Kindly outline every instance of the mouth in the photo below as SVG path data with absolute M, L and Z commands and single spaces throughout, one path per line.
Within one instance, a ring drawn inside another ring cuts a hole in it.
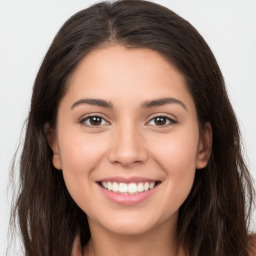
M 99 181 L 98 184 L 103 188 L 106 190 L 114 192 L 120 194 L 138 194 L 151 190 L 157 186 L 162 182 L 159 181 L 152 181 L 140 182 L 136 183 L 136 182 L 127 183 L 121 182 L 103 181 Z

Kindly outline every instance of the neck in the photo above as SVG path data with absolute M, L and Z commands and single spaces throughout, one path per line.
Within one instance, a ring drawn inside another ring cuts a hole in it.
M 177 245 L 175 232 L 176 228 L 166 226 L 165 223 L 162 227 L 158 227 L 153 230 L 148 231 L 147 233 L 132 235 L 128 235 L 112 233 L 108 231 L 97 225 L 91 225 L 91 239 L 87 245 L 84 251 L 84 256 L 145 256 L 143 255 L 152 256 L 184 256 L 180 249 Z M 174 232 L 170 232 L 171 229 Z

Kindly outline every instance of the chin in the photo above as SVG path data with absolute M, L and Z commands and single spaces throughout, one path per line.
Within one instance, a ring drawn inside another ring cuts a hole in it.
M 165 227 L 165 228 L 171 224 L 169 223 L 176 223 L 176 217 L 174 218 L 174 222 L 169 219 L 162 218 L 162 216 L 155 216 L 151 214 L 149 214 L 141 216 L 141 214 L 130 214 L 130 215 L 123 213 L 118 216 L 114 216 L 110 219 L 112 220 L 103 219 L 99 222 L 100 226 L 104 228 L 105 230 L 119 235 L 130 236 L 136 236 L 145 235 L 146 233 L 150 234 L 151 232 L 155 233 L 156 229 L 163 227 Z
M 109 225 L 108 230 L 119 235 L 128 236 L 139 236 L 149 232 L 154 229 L 154 226 L 150 225 L 143 225 L 133 222 L 132 224 L 126 223 L 121 223 L 117 224 L 117 222 L 114 226 L 110 226 Z

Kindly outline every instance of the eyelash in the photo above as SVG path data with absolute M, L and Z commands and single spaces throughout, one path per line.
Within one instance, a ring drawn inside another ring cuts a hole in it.
M 104 119 L 106 118 L 104 118 L 99 114 L 92 114 L 88 115 L 83 118 L 79 121 L 80 123 L 81 124 L 88 127 L 95 128 L 100 128 L 101 126 L 105 126 L 105 125 L 110 123 Z M 98 125 L 86 124 L 87 121 L 90 121 L 88 122 L 92 121 L 93 118 L 99 118 L 101 122 L 102 123 L 103 119 L 106 124 L 103 124 L 104 125 L 100 124 Z
M 161 118 L 165 120 L 165 123 L 163 125 L 154 125 L 152 126 L 156 126 L 160 128 L 164 128 L 177 123 L 177 121 L 172 118 L 171 118 L 168 116 L 161 114 L 163 115 L 159 114 L 161 115 L 157 115 L 151 118 L 147 123 L 148 124 L 153 121 L 156 121 L 157 118 Z M 166 123 L 167 121 L 168 123 L 167 125 Z
M 104 117 L 103 117 L 99 114 L 91 114 L 87 116 L 86 116 L 79 121 L 80 123 L 80 124 L 84 125 L 88 127 L 95 128 L 100 128 L 103 126 L 110 124 L 108 121 L 106 121 Z M 149 125 L 152 126 L 156 126 L 160 128 L 164 128 L 177 123 L 177 121 L 170 117 L 165 115 L 157 115 L 153 117 L 146 123 L 149 124 L 150 124 L 153 120 L 155 123 L 157 118 L 161 118 L 165 120 L 163 121 L 166 122 L 162 125 Z M 101 121 L 99 125 L 88 124 L 85 122 L 91 122 L 93 118 L 97 118 Z M 102 124 L 102 122 L 103 121 L 106 123 Z M 165 123 L 168 122 L 167 124 Z

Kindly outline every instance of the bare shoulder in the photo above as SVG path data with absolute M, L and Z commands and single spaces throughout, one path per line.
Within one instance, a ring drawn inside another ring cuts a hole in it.
M 250 256 L 256 256 L 256 234 L 252 234 L 254 235 L 250 235 L 250 244 L 248 252 Z

